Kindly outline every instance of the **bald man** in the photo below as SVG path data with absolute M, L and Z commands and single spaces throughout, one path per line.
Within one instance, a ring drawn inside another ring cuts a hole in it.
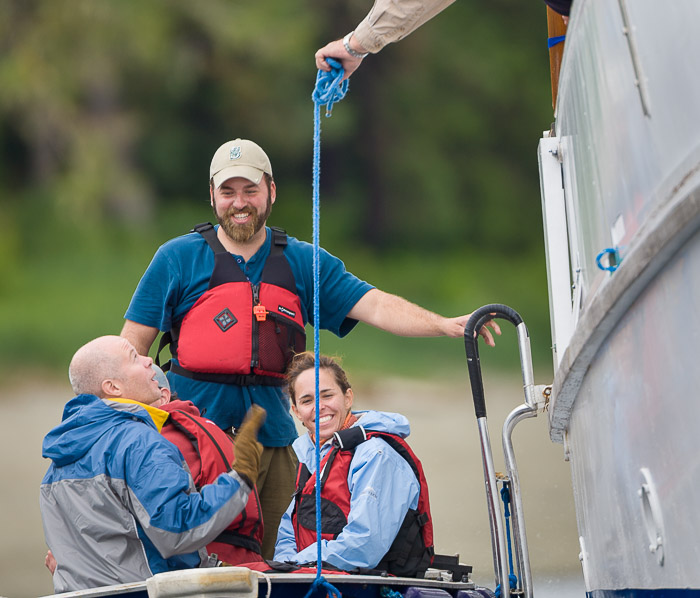
M 44 438 L 43 456 L 52 460 L 41 487 L 40 501 L 46 541 L 57 562 L 53 580 L 56 593 L 143 580 L 159 572 L 202 566 L 209 560 L 204 546 L 219 535 L 244 508 L 256 478 L 262 448 L 255 438 L 264 417 L 264 410 L 258 408 L 241 428 L 237 438 L 236 460 L 232 469 L 198 492 L 177 448 L 160 435 L 160 429 L 168 415 L 157 407 L 164 401 L 149 358 L 141 356 L 125 338 L 107 335 L 92 341 L 76 351 L 69 368 L 69 377 L 76 396 L 65 406 L 62 422 Z

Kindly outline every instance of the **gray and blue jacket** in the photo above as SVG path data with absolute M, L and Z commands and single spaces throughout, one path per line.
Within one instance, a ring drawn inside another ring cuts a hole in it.
M 190 474 L 178 449 L 159 434 L 167 415 L 164 411 L 128 400 L 103 399 L 84 393 L 69 401 L 64 410 L 62 422 L 44 438 L 42 455 L 52 462 L 42 482 L 40 500 L 46 542 L 58 562 L 53 582 L 56 593 L 143 580 L 159 572 L 199 566 L 208 556 L 203 547 L 217 536 L 245 507 L 250 489 L 234 471 L 222 474 L 215 481 L 196 492 Z

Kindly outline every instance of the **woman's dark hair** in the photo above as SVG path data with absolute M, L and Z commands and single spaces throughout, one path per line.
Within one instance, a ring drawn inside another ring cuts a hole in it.
M 295 355 L 286 373 L 287 389 L 290 397 L 294 405 L 296 405 L 296 398 L 294 390 L 294 384 L 299 375 L 307 370 L 315 368 L 315 357 L 313 352 L 307 351 Z M 319 362 L 319 369 L 329 369 L 333 374 L 338 385 L 343 393 L 347 392 L 351 387 L 345 372 L 335 359 L 324 355 L 320 355 Z

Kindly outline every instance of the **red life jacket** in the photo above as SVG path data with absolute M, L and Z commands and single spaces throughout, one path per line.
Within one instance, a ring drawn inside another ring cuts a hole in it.
M 196 406 L 188 401 L 174 400 L 160 408 L 171 414 L 162 429 L 162 435 L 179 448 L 189 467 L 195 484 L 198 490 L 203 486 L 214 482 L 220 474 L 230 471 L 234 456 L 233 440 L 213 422 L 201 416 Z M 257 489 L 253 487 L 245 508 L 234 520 L 229 527 L 207 546 L 208 552 L 217 554 L 220 560 L 233 564 L 255 560 L 261 560 L 261 546 L 263 535 L 263 523 L 260 503 Z
M 162 338 L 158 352 L 170 341 L 171 353 L 178 361 L 179 365 L 171 362 L 170 369 L 175 373 L 194 379 L 227 384 L 246 385 L 255 384 L 280 386 L 284 384 L 284 374 L 294 354 L 305 350 L 306 340 L 300 300 L 296 293 L 296 283 L 290 266 L 283 252 L 287 242 L 287 235 L 282 229 L 272 228 L 271 252 L 265 263 L 260 283 L 254 285 L 249 281 L 233 256 L 222 246 L 211 223 L 196 225 L 193 230 L 202 235 L 215 254 L 215 264 L 206 292 L 200 296 L 181 322 Z
M 408 462 L 421 486 L 417 509 L 409 509 L 395 539 L 387 553 L 375 568 L 397 576 L 412 577 L 421 576 L 431 564 L 434 554 L 432 521 L 430 512 L 428 488 L 421 463 L 403 438 L 390 433 L 366 430 L 359 425 L 336 433 L 332 448 L 321 461 L 321 491 L 322 539 L 334 540 L 346 525 L 350 509 L 351 496 L 347 481 L 350 466 L 356 447 L 369 438 L 380 437 Z M 298 552 L 317 541 L 315 495 L 316 475 L 311 474 L 305 464 L 299 463 L 292 520 Z

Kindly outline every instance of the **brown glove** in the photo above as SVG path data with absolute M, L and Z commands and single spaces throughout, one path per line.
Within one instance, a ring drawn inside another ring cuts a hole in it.
M 252 405 L 247 414 L 241 426 L 237 431 L 234 440 L 234 461 L 231 468 L 237 472 L 252 489 L 256 482 L 259 471 L 262 446 L 257 440 L 257 434 L 266 418 L 266 411 L 260 406 Z

